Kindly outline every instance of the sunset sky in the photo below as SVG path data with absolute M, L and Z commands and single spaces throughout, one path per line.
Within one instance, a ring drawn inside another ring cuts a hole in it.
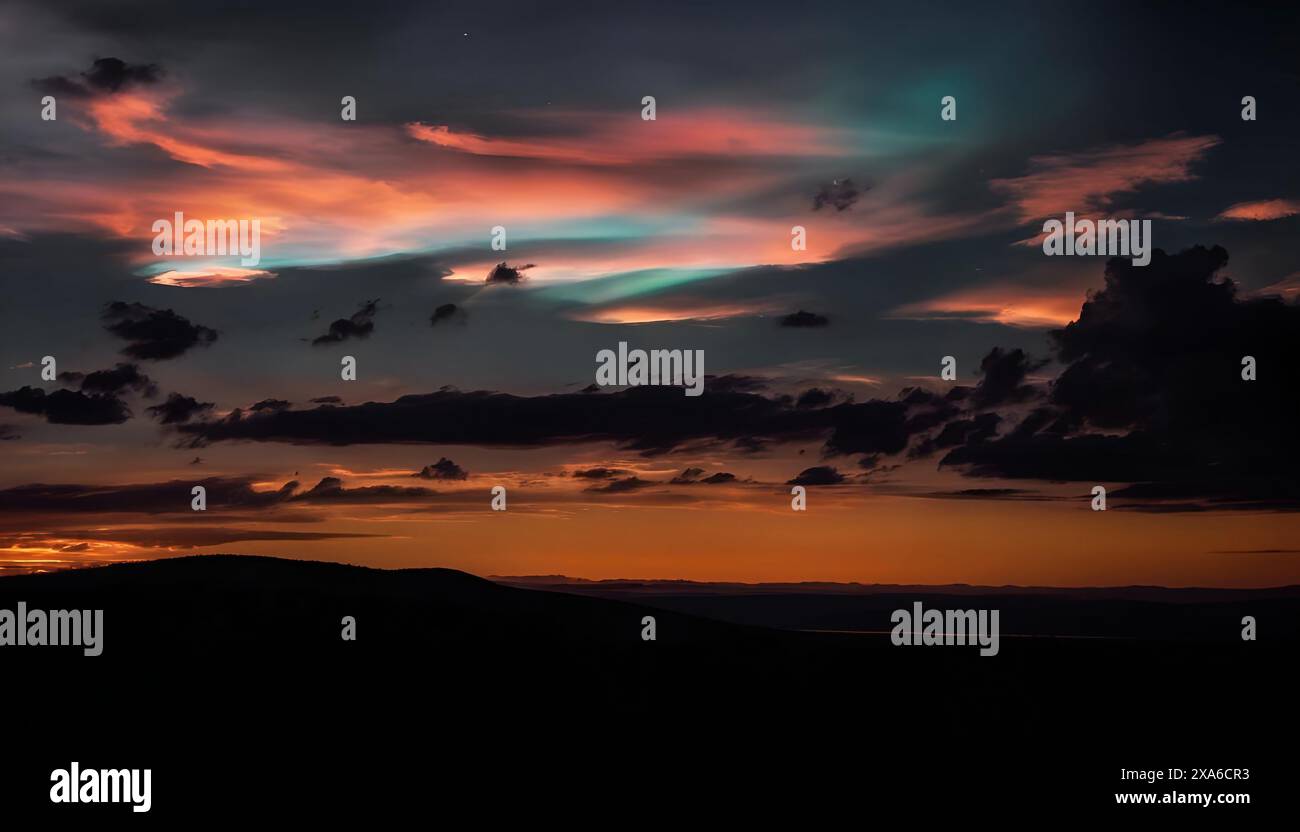
M 230 8 L 131 2 L 0 6 L 0 569 L 19 571 L 207 552 L 256 553 L 394 567 L 447 566 L 485 575 L 1063 585 L 1267 586 L 1300 582 L 1300 250 L 1300 167 L 1295 160 L 1300 94 L 1294 53 L 1266 11 L 1225 17 L 1194 4 L 1159 11 L 1008 4 L 958 11 L 924 4 L 720 4 L 677 14 L 661 7 L 383 4 L 363 15 L 292 3 Z M 1046 257 L 1039 242 L 1044 220 L 1067 213 L 1151 220 L 1156 257 L 1143 269 L 1101 257 Z M 697 399 L 676 388 L 592 388 L 600 349 L 702 349 L 708 381 Z M 261 221 L 261 262 L 153 254 L 153 222 L 174 216 Z M 792 483 L 808 486 L 808 511 L 791 511 Z M 208 511 L 190 511 L 190 487 L 208 488 Z M 1090 510 L 1093 485 L 1109 489 L 1107 512 Z M 508 511 L 489 510 L 493 486 L 507 487 Z M 341 357 L 357 358 L 358 380 L 340 379 Z M 56 357 L 59 380 L 41 380 L 42 357 Z M 942 357 L 956 357 L 957 381 L 940 380 Z M 791 227 L 807 228 L 807 250 L 791 250 Z M 1258 380 L 1240 379 L 1244 355 L 1257 358 Z M 340 119 L 342 96 L 356 97 L 357 120 Z M 945 95 L 957 98 L 957 120 L 939 118 Z M 491 250 L 492 227 L 506 228 L 507 251 Z M 44 95 L 57 99 L 57 121 L 41 120 Z M 656 97 L 657 119 L 642 120 L 642 97 Z M 1257 120 L 1241 119 L 1245 95 L 1257 98 Z

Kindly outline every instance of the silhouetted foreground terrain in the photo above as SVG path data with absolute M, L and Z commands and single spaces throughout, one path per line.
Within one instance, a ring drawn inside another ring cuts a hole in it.
M 606 788 L 668 800 L 698 788 L 717 800 L 795 795 L 796 783 L 813 784 L 824 801 L 888 802 L 970 791 L 988 808 L 1022 803 L 1109 808 L 1115 791 L 1148 789 L 1118 782 L 1120 768 L 1250 767 L 1249 783 L 1181 784 L 1184 791 L 1246 791 L 1259 803 L 1294 775 L 1294 676 L 1300 603 L 1293 590 L 1169 600 L 925 591 L 854 596 L 813 594 L 623 593 L 618 599 L 511 587 L 443 569 L 387 571 L 258 557 L 208 556 L 0 579 L 0 608 L 104 609 L 103 655 L 89 658 L 76 648 L 0 647 L 6 739 L 2 774 L 7 806 L 95 816 L 130 813 L 126 807 L 48 805 L 49 771 L 69 763 L 154 769 L 154 818 L 193 811 L 241 814 L 267 804 L 299 816 L 348 808 L 385 811 L 391 803 L 473 801 L 479 793 L 572 791 L 584 800 Z M 893 647 L 887 635 L 798 632 L 713 620 L 698 615 L 805 629 L 889 630 L 889 612 L 916 599 L 936 607 L 1001 609 L 1000 655 L 980 658 L 975 647 Z M 1125 638 L 1013 638 L 1010 634 L 1067 632 Z M 1240 641 L 1240 616 L 1258 618 L 1259 641 Z M 657 641 L 641 641 L 644 615 L 657 619 Z M 340 639 L 344 615 L 357 620 L 357 641 Z

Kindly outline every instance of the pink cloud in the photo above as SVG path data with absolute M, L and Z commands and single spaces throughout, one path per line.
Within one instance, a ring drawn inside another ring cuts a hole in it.
M 759 156 L 845 156 L 851 149 L 846 136 L 834 129 L 786 121 L 757 112 L 731 109 L 693 109 L 654 121 L 642 121 L 636 111 L 622 116 L 585 112 L 527 112 L 530 121 L 550 126 L 560 135 L 525 139 L 484 136 L 476 133 L 453 130 L 447 125 L 406 124 L 407 133 L 422 142 L 473 155 L 514 157 L 593 165 L 617 165 L 694 156 L 754 157 Z

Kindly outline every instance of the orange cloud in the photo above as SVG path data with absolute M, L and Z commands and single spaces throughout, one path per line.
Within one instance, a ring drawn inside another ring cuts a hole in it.
M 232 267 L 212 266 L 194 270 L 169 270 L 150 278 L 148 282 L 160 285 L 183 287 L 215 287 L 245 283 L 258 279 L 273 276 L 270 271 Z
M 1081 216 L 1107 209 L 1116 195 L 1134 192 L 1144 186 L 1186 182 L 1195 178 L 1190 167 L 1221 141 L 1217 136 L 1188 136 L 1177 134 L 1132 145 L 1117 145 L 1078 153 L 1044 155 L 1030 158 L 1030 173 L 1019 177 L 991 180 L 990 188 L 1010 198 L 1021 222 L 1026 223 L 1071 211 Z
M 1234 204 L 1219 214 L 1215 219 L 1222 220 L 1251 221 L 1270 221 L 1300 214 L 1300 202 L 1286 199 L 1273 199 L 1269 200 L 1243 202 Z
M 902 306 L 892 312 L 890 317 L 931 319 L 955 318 L 1020 327 L 1034 328 L 1063 326 L 1078 317 L 1082 292 L 1076 287 L 1029 287 L 1004 284 L 994 284 L 959 291 L 941 297 Z
M 186 130 L 169 124 L 164 109 L 170 94 L 151 91 L 119 94 L 93 99 L 89 105 L 89 113 L 97 130 L 119 144 L 151 143 L 179 161 L 206 167 L 220 166 L 265 173 L 286 171 L 291 167 L 288 163 L 275 159 L 229 152 L 186 138 Z

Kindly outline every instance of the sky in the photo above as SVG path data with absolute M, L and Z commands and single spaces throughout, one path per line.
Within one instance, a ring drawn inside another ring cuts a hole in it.
M 310 4 L 126 3 L 8 3 L 0 11 L 0 570 L 26 571 L 208 552 L 254 553 L 392 567 L 447 566 L 482 575 L 944 584 L 1263 586 L 1300 583 L 1300 449 L 1293 426 L 1300 399 L 1300 296 L 1297 26 L 1282 9 L 1242 7 L 1228 17 L 1209 3 L 1092 5 L 1091 13 L 1026 4 L 725 3 L 657 6 L 387 3 L 345 12 Z M 1043 222 L 1065 217 L 1150 221 L 1152 262 L 1043 253 Z M 704 395 L 674 387 L 596 386 L 598 352 L 628 347 L 702 351 Z M 261 258 L 155 252 L 155 221 L 187 218 L 259 222 Z M 206 488 L 207 510 L 191 510 L 192 486 Z M 507 510 L 491 510 L 493 487 L 506 488 Z M 792 510 L 794 486 L 806 488 L 807 510 Z M 1107 511 L 1092 510 L 1096 485 L 1107 489 Z M 340 377 L 343 357 L 356 359 L 356 380 Z M 955 358 L 956 379 L 940 378 L 944 357 Z

